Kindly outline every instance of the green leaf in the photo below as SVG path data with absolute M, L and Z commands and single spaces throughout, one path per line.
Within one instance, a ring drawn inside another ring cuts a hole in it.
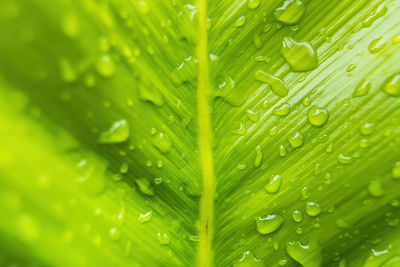
M 400 66 L 400 2 L 396 0 L 351 1 L 291 0 L 206 1 L 158 0 L 2 0 L 0 7 L 0 266 L 164 266 L 398 266 L 400 254 Z

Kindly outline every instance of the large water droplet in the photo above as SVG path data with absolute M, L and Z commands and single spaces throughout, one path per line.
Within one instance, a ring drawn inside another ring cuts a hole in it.
M 321 212 L 322 210 L 319 204 L 315 202 L 307 202 L 306 205 L 306 211 L 307 215 L 314 217 L 314 216 L 318 216 Z
M 400 161 L 398 161 L 393 165 L 392 172 L 392 177 L 395 179 L 399 179 L 400 177 Z
M 289 142 L 293 148 L 297 148 L 303 145 L 304 141 L 304 139 L 302 135 L 298 132 L 296 132 L 293 136 L 288 139 L 289 141 Z
M 99 137 L 98 142 L 104 144 L 114 143 L 118 143 L 126 141 L 129 137 L 130 135 L 130 131 L 129 126 L 126 120 L 122 119 L 115 122 L 112 125 L 106 132 L 101 133 Z
M 353 92 L 353 97 L 359 97 L 364 96 L 368 94 L 371 88 L 371 82 L 367 80 L 361 80 L 359 84 L 358 84 Z
M 139 219 L 138 217 L 140 223 L 144 223 L 150 221 L 152 217 L 152 213 L 153 214 L 151 210 L 143 214 L 141 214 L 139 215 Z
M 247 3 L 248 8 L 253 9 L 257 8 L 260 4 L 260 1 L 262 0 L 248 0 Z
M 145 86 L 140 86 L 139 89 L 139 98 L 144 101 L 148 101 L 155 105 L 156 106 L 160 107 L 161 106 L 164 104 L 164 99 L 162 95 L 157 88 L 149 86 L 143 87 Z
M 260 166 L 262 161 L 263 155 L 261 149 L 260 145 L 259 147 L 258 145 L 256 148 L 256 156 L 255 160 L 254 165 L 256 168 Z
M 315 106 L 312 106 L 309 110 L 307 114 L 308 120 L 311 124 L 317 127 L 319 127 L 323 125 L 327 122 L 329 115 L 328 111 L 326 109 Z
M 370 122 L 365 122 L 367 123 L 362 124 L 360 128 L 360 133 L 363 135 L 368 136 L 366 135 L 371 135 L 374 131 L 375 130 L 375 126 L 374 124 Z
M 381 38 L 383 37 L 378 37 L 380 38 L 375 39 L 372 41 L 370 43 L 368 47 L 369 52 L 372 53 L 377 53 L 383 49 L 386 45 L 388 43 Z
M 282 225 L 284 220 L 282 219 L 284 218 L 279 215 L 268 215 L 267 217 L 261 218 L 263 217 L 258 217 L 257 221 L 257 231 L 261 234 L 270 234 L 274 232 Z
M 362 22 L 362 25 L 365 27 L 370 27 L 374 21 L 380 17 L 381 17 L 386 14 L 387 10 L 387 8 L 383 3 L 376 8 L 376 10 L 369 12 L 365 18 Z
M 271 176 L 268 182 L 264 187 L 265 190 L 269 193 L 275 193 L 279 191 L 282 181 L 282 177 L 279 175 L 274 175 L 272 176 Z
M 368 186 L 368 192 L 369 192 L 371 196 L 376 197 L 380 197 L 384 195 L 384 193 L 381 181 L 379 180 L 372 180 Z
M 385 80 L 382 86 L 382 90 L 386 93 L 391 96 L 399 96 L 400 94 L 400 73 L 395 73 L 397 74 L 394 74 Z
M 322 263 L 323 259 L 322 251 L 320 245 L 316 242 L 312 240 L 308 244 L 304 245 L 298 241 L 294 241 L 288 242 L 287 247 L 286 245 L 286 250 L 290 257 L 300 264 L 305 267 L 320 267 Z
M 98 71 L 100 75 L 107 78 L 113 76 L 115 72 L 115 65 L 109 55 L 103 55 L 98 61 L 96 66 Z
M 290 105 L 287 103 L 285 103 L 280 106 L 276 106 L 273 110 L 273 114 L 279 116 L 284 116 L 288 115 L 291 109 Z
M 136 178 L 135 181 L 139 188 L 141 192 L 145 194 L 145 195 L 152 196 L 154 195 L 154 190 L 152 186 L 150 181 L 148 179 L 144 178 Z
M 271 85 L 272 91 L 276 94 L 281 97 L 284 97 L 288 95 L 288 89 L 287 87 L 282 80 L 272 75 L 266 73 L 260 70 L 258 70 L 255 74 L 255 79 L 257 80 Z
M 303 217 L 302 213 L 300 212 L 302 211 L 296 210 L 295 209 L 292 213 L 292 218 L 294 222 L 299 223 L 302 221 Z
M 163 133 L 159 132 L 161 133 L 156 134 L 152 141 L 153 145 L 162 153 L 167 153 L 171 150 L 172 144 L 172 142 L 170 138 Z
M 281 6 L 276 9 L 275 8 L 274 14 L 275 18 L 285 24 L 290 25 L 297 23 L 298 23 L 303 16 L 305 12 L 305 7 L 302 1 L 298 0 L 285 0 Z
M 314 69 L 318 66 L 318 56 L 316 52 L 309 42 L 297 42 L 293 40 L 293 39 L 289 37 L 284 37 L 282 44 L 281 52 L 285 59 L 291 67 L 292 71 L 308 71 Z
M 168 234 L 166 233 L 162 233 L 158 232 L 157 234 L 158 240 L 161 246 L 162 245 L 168 245 L 170 242 L 170 238 Z

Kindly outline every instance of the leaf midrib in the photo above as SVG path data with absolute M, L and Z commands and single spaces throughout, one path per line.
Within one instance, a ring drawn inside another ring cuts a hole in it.
M 210 89 L 208 60 L 207 33 L 207 4 L 206 0 L 197 0 L 198 14 L 198 41 L 196 49 L 196 53 L 198 60 L 198 77 L 197 100 L 198 145 L 203 188 L 202 189 L 202 195 L 200 201 L 200 220 L 199 245 L 197 255 L 197 262 L 198 266 L 211 266 L 212 260 L 212 244 L 213 222 L 214 199 L 215 185 L 214 166 L 212 148 L 212 136 L 209 103 Z

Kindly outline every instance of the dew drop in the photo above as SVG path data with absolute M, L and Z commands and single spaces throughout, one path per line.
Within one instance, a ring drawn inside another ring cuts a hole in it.
M 272 136 L 276 135 L 278 133 L 278 129 L 277 126 L 273 126 L 269 131 L 269 135 Z
M 243 123 L 241 123 L 239 127 L 239 129 L 233 131 L 234 134 L 238 135 L 242 135 L 242 136 L 246 134 L 247 132 L 247 131 Z
M 250 120 L 254 122 L 258 122 L 259 120 L 259 113 L 257 112 L 251 111 L 253 110 L 248 109 L 246 112 L 247 115 Z
M 76 81 L 77 79 L 77 74 L 70 61 L 65 58 L 61 58 L 59 61 L 59 64 L 61 72 L 61 76 L 64 81 L 68 83 L 71 83 Z
M 303 213 L 302 215 L 301 211 L 297 210 L 294 210 L 292 213 L 292 218 L 294 222 L 299 223 L 301 222 L 303 218 Z
M 236 27 L 240 27 L 244 25 L 246 20 L 247 19 L 243 16 L 242 16 L 235 22 L 234 26 Z
M 136 178 L 135 181 L 139 188 L 142 193 L 149 196 L 153 196 L 154 194 L 154 190 L 152 186 L 150 181 L 148 179 L 144 178 Z
M 288 242 L 287 247 L 286 245 L 286 250 L 288 254 L 291 258 L 305 267 L 317 267 L 321 266 L 323 259 L 322 250 L 319 244 L 312 240 L 308 244 L 304 245 L 298 241 L 294 241 Z
M 359 97 L 364 96 L 368 94 L 371 88 L 371 82 L 367 80 L 361 80 L 359 84 L 356 87 L 353 92 L 352 96 L 355 97 Z
M 326 123 L 328 119 L 329 115 L 328 111 L 326 109 L 315 106 L 312 106 L 309 110 L 307 114 L 308 119 L 309 123 L 313 125 L 313 126 L 320 127 Z
M 273 233 L 274 232 L 282 225 L 284 220 L 282 219 L 284 218 L 279 215 L 269 215 L 266 217 L 258 217 L 257 221 L 257 230 L 260 234 L 264 234 L 264 235 Z
M 260 70 L 257 70 L 255 74 L 255 79 L 264 83 L 270 84 L 273 92 L 277 95 L 281 97 L 284 97 L 288 95 L 288 89 L 287 87 L 282 80 L 272 75 L 266 73 Z
M 170 138 L 163 133 L 159 132 L 161 133 L 156 134 L 154 138 L 152 140 L 153 145 L 162 153 L 165 154 L 169 152 L 171 150 L 172 146 L 172 142 Z
M 297 71 L 299 72 L 304 71 L 308 71 L 314 69 L 318 67 L 318 56 L 316 52 L 309 42 L 298 42 L 294 41 L 291 37 L 285 37 L 282 42 L 281 52 L 287 62 L 290 66 L 293 71 Z
M 263 153 L 262 155 L 261 147 L 258 145 L 256 148 L 256 155 L 254 163 L 254 165 L 256 168 L 260 166 L 263 158 Z
M 336 223 L 337 227 L 341 229 L 346 229 L 350 228 L 350 226 L 348 222 L 347 222 L 342 218 L 338 219 L 337 218 Z
M 296 132 L 293 136 L 288 139 L 289 141 L 289 142 L 293 148 L 297 148 L 303 145 L 304 141 L 304 139 L 302 135 L 298 132 Z
M 385 5 L 381 4 L 373 11 L 368 14 L 367 14 L 366 18 L 362 21 L 362 25 L 365 27 L 370 27 L 375 20 L 385 15 L 387 11 L 387 7 Z
M 392 172 L 392 177 L 395 179 L 400 179 L 400 161 L 398 161 L 393 165 Z
M 108 78 L 114 75 L 115 71 L 115 65 L 110 56 L 106 54 L 99 59 L 96 66 L 99 73 L 101 75 L 106 78 Z
M 275 193 L 279 191 L 282 183 L 282 177 L 279 175 L 274 175 L 272 176 L 271 176 L 268 182 L 264 187 L 265 191 L 269 193 Z
M 305 99 L 304 97 L 303 104 L 306 108 L 307 107 L 311 105 L 311 99 L 309 97 L 306 97 Z
M 148 86 L 144 87 L 143 86 L 139 87 L 139 98 L 143 101 L 147 101 L 153 104 L 158 107 L 162 106 L 164 103 L 164 99 L 162 95 L 157 88 Z
M 118 228 L 114 227 L 113 227 L 111 228 L 110 228 L 108 233 L 111 240 L 116 241 L 120 239 L 120 232 Z
M 374 124 L 370 122 L 367 122 L 362 125 L 361 124 L 360 131 L 361 135 L 367 136 L 372 134 L 375 130 L 375 126 Z
M 353 158 L 351 156 L 347 156 L 343 154 L 339 154 L 337 158 L 337 159 L 340 164 L 347 165 L 352 163 L 353 162 Z
M 370 43 L 368 47 L 368 51 L 373 54 L 376 53 L 377 53 L 383 49 L 387 44 L 388 43 L 381 38 L 383 37 L 378 37 L 380 38 L 375 39 L 372 41 Z
M 260 4 L 260 0 L 248 0 L 247 3 L 248 8 L 252 9 L 256 9 Z
M 144 223 L 150 221 L 152 217 L 152 213 L 153 215 L 152 211 L 149 211 L 143 214 L 140 214 L 138 219 L 140 223 Z
M 294 24 L 299 22 L 303 16 L 305 12 L 305 7 L 302 1 L 298 0 L 285 0 L 281 6 L 276 9 L 275 8 L 274 14 L 275 18 L 279 21 L 285 24 L 290 25 Z
M 376 197 L 380 197 L 384 195 L 384 193 L 381 181 L 379 180 L 372 180 L 368 186 L 368 191 L 371 196 Z
M 277 116 L 284 116 L 288 115 L 291 109 L 290 105 L 287 103 L 285 103 L 280 106 L 275 107 L 273 110 L 273 114 Z
M 279 153 L 280 157 L 285 157 L 286 155 L 286 149 L 284 145 L 280 145 L 279 148 Z
M 257 49 L 261 49 L 262 47 L 262 42 L 261 38 L 259 34 L 255 34 L 253 38 L 253 42 L 255 46 Z M 257 57 L 256 59 L 258 59 Z
M 103 144 L 120 143 L 125 141 L 129 138 L 130 134 L 130 131 L 128 123 L 124 118 L 113 123 L 110 128 L 106 131 L 100 134 L 98 141 L 99 143 Z
M 397 74 L 394 74 L 385 80 L 382 86 L 382 90 L 386 93 L 391 96 L 399 96 L 400 94 L 400 73 L 395 73 Z
M 306 211 L 307 215 L 314 217 L 319 215 L 320 214 L 322 210 L 319 204 L 315 202 L 307 202 L 306 205 Z
M 158 232 L 157 234 L 158 240 L 160 245 L 168 245 L 170 242 L 170 238 L 168 234 L 166 233 L 162 233 Z

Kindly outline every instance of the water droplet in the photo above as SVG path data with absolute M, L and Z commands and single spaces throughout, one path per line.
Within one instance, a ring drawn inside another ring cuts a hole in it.
M 240 27 L 244 25 L 246 20 L 247 19 L 243 16 L 242 16 L 235 22 L 234 26 L 236 27 Z
M 387 44 L 388 43 L 381 38 L 383 37 L 378 37 L 380 38 L 375 39 L 372 41 L 370 43 L 368 47 L 369 52 L 372 53 L 377 53 L 383 49 Z
M 115 241 L 120 239 L 120 232 L 118 228 L 114 227 L 110 228 L 108 233 L 110 238 L 110 239 Z
M 256 156 L 255 160 L 254 165 L 256 168 L 260 166 L 262 161 L 263 155 L 261 149 L 262 148 L 258 145 L 256 148 Z
M 289 142 L 293 148 L 297 148 L 303 145 L 304 141 L 304 139 L 302 135 L 298 132 L 296 132 L 293 136 L 288 139 L 289 141 Z
M 149 6 L 146 1 L 140 0 L 139 1 L 135 1 L 137 9 L 137 11 L 138 9 L 141 13 L 146 14 L 148 13 L 150 8 L 149 7 Z
M 375 126 L 374 124 L 370 122 L 367 122 L 362 125 L 361 124 L 360 131 L 361 135 L 367 136 L 372 134 L 375 130 Z
M 259 113 L 257 112 L 251 111 L 253 110 L 248 109 L 246 112 L 249 119 L 254 122 L 258 122 L 259 120 Z
M 130 131 L 129 126 L 126 120 L 124 118 L 113 123 L 111 127 L 105 132 L 101 133 L 99 137 L 98 142 L 104 144 L 116 143 L 120 143 L 125 141 L 129 138 L 130 134 Z
M 308 119 L 309 123 L 313 125 L 314 126 L 319 127 L 323 125 L 327 122 L 329 115 L 328 111 L 326 109 L 315 106 L 312 106 L 309 110 L 307 114 Z
M 375 11 L 369 12 L 366 17 L 362 22 L 362 25 L 365 27 L 370 27 L 375 20 L 385 15 L 387 11 L 387 7 L 384 5 L 382 4 L 378 6 Z
M 279 175 L 272 175 L 269 180 L 267 184 L 264 187 L 265 191 L 269 193 L 275 193 L 279 191 L 282 183 L 282 177 Z
M 276 135 L 278 133 L 278 129 L 277 126 L 273 126 L 269 131 L 269 135 L 272 136 Z
M 260 0 L 248 0 L 247 3 L 248 8 L 253 9 L 257 8 L 260 4 Z
M 286 149 L 284 145 L 280 145 L 279 148 L 279 153 L 280 157 L 284 157 L 286 154 Z
M 303 16 L 305 12 L 305 7 L 302 1 L 298 0 L 285 0 L 281 6 L 276 9 L 275 8 L 274 14 L 275 18 L 279 21 L 285 24 L 290 25 L 294 24 L 299 22 Z
M 264 265 L 261 260 L 257 258 L 253 255 L 251 251 L 245 251 L 242 256 L 238 261 L 238 262 L 233 264 L 233 267 L 249 267 L 249 266 L 253 267 L 264 266 Z
M 139 89 L 139 98 L 143 101 L 148 101 L 158 107 L 162 106 L 164 103 L 164 99 L 162 95 L 156 87 L 145 86 L 147 87 L 140 86 Z
M 144 223 L 150 221 L 152 217 L 152 211 L 149 211 L 143 214 L 140 214 L 138 219 L 140 223 Z
M 292 213 L 292 218 L 294 222 L 299 223 L 301 222 L 303 218 L 303 213 L 302 215 L 301 211 L 297 210 L 294 210 Z
M 115 65 L 109 55 L 105 54 L 99 59 L 96 66 L 99 73 L 101 75 L 106 78 L 108 78 L 114 75 L 115 71 Z
M 371 196 L 375 197 L 379 197 L 383 196 L 384 193 L 381 181 L 379 180 L 372 180 L 368 186 L 368 192 L 369 192 Z
M 318 67 L 318 56 L 316 52 L 309 42 L 298 42 L 294 41 L 291 37 L 285 37 L 282 42 L 281 52 L 287 62 L 290 66 L 293 71 L 308 71 L 314 69 Z
M 80 23 L 78 15 L 75 13 L 66 13 L 68 14 L 64 16 L 61 27 L 65 35 L 71 38 L 74 38 L 78 36 L 80 32 L 81 27 L 80 26 L 81 23 Z
M 326 149 L 327 154 L 328 153 L 331 153 L 333 150 L 333 143 L 329 143 Z
M 233 131 L 234 134 L 238 135 L 242 135 L 242 136 L 246 134 L 247 132 L 247 131 L 243 123 L 240 123 L 240 125 L 239 129 Z
M 385 80 L 382 86 L 382 90 L 386 93 L 391 96 L 399 96 L 400 94 L 400 73 L 395 73 L 397 74 L 394 74 Z
M 290 105 L 287 103 L 285 103 L 280 106 L 275 107 L 273 110 L 273 114 L 279 116 L 284 116 L 288 115 L 291 109 Z
M 125 174 L 128 172 L 129 164 L 127 162 L 123 162 L 120 167 L 120 173 Z
M 339 154 L 337 158 L 338 162 L 341 164 L 347 165 L 352 163 L 353 162 L 353 158 L 351 156 L 347 156 L 343 154 Z
M 279 215 L 268 215 L 267 217 L 261 218 L 263 217 L 258 217 L 257 221 L 257 230 L 260 234 L 264 234 L 264 235 L 273 233 L 274 232 L 282 225 L 284 220 L 282 219 L 284 218 Z
M 30 242 L 34 241 L 38 239 L 40 235 L 40 230 L 39 225 L 35 218 L 28 214 L 24 214 L 19 218 L 18 223 L 20 237 L 24 240 L 28 242 Z
M 395 179 L 399 179 L 400 177 L 400 161 L 398 161 L 393 165 L 392 172 L 392 177 Z
M 306 205 L 306 211 L 307 215 L 314 217 L 314 216 L 318 216 L 321 212 L 322 210 L 319 204 L 315 202 L 307 202 Z
M 148 179 L 144 178 L 137 178 L 136 177 L 135 182 L 138 186 L 141 192 L 145 194 L 145 195 L 152 196 L 154 195 L 154 190 L 152 186 L 151 187 L 151 183 Z
M 393 44 L 397 44 L 400 43 L 400 33 L 396 34 L 392 37 L 392 42 Z
M 353 97 L 359 97 L 364 96 L 368 94 L 371 88 L 371 82 L 367 80 L 361 80 L 359 84 L 358 84 L 353 92 Z
M 299 235 L 303 234 L 303 228 L 299 227 L 296 229 L 296 233 Z
M 305 99 L 304 97 L 303 104 L 306 108 L 307 107 L 311 105 L 311 99 L 309 97 L 306 97 Z
M 253 38 L 253 42 L 254 44 L 257 49 L 261 49 L 263 44 L 261 38 L 259 34 L 255 34 Z M 256 59 L 258 60 L 258 56 Z
M 69 83 L 75 82 L 77 79 L 77 74 L 70 61 L 65 58 L 61 58 L 59 61 L 59 64 L 61 72 L 62 79 L 66 82 Z
M 298 241 L 294 241 L 288 242 L 287 247 L 286 245 L 286 250 L 288 254 L 291 258 L 305 267 L 320 267 L 323 261 L 323 257 L 321 248 L 319 244 L 312 239 L 308 244 L 304 245 Z
M 258 70 L 255 74 L 255 79 L 264 83 L 270 84 L 273 92 L 279 96 L 282 97 L 284 97 L 288 95 L 288 89 L 287 87 L 282 80 L 272 75 L 266 73 L 260 70 Z
M 161 246 L 162 245 L 168 245 L 170 242 L 170 238 L 167 233 L 162 233 L 158 232 L 157 234 L 158 240 Z
M 338 219 L 337 218 L 336 223 L 337 227 L 341 229 L 346 229 L 350 228 L 350 226 L 348 222 L 347 222 L 342 218 Z
M 346 67 L 346 71 L 349 72 L 353 71 L 356 67 L 356 65 L 355 64 L 351 64 Z
M 153 145 L 162 153 L 166 154 L 167 153 L 171 150 L 172 146 L 172 143 L 170 138 L 161 132 L 156 135 L 155 136 L 152 141 Z

